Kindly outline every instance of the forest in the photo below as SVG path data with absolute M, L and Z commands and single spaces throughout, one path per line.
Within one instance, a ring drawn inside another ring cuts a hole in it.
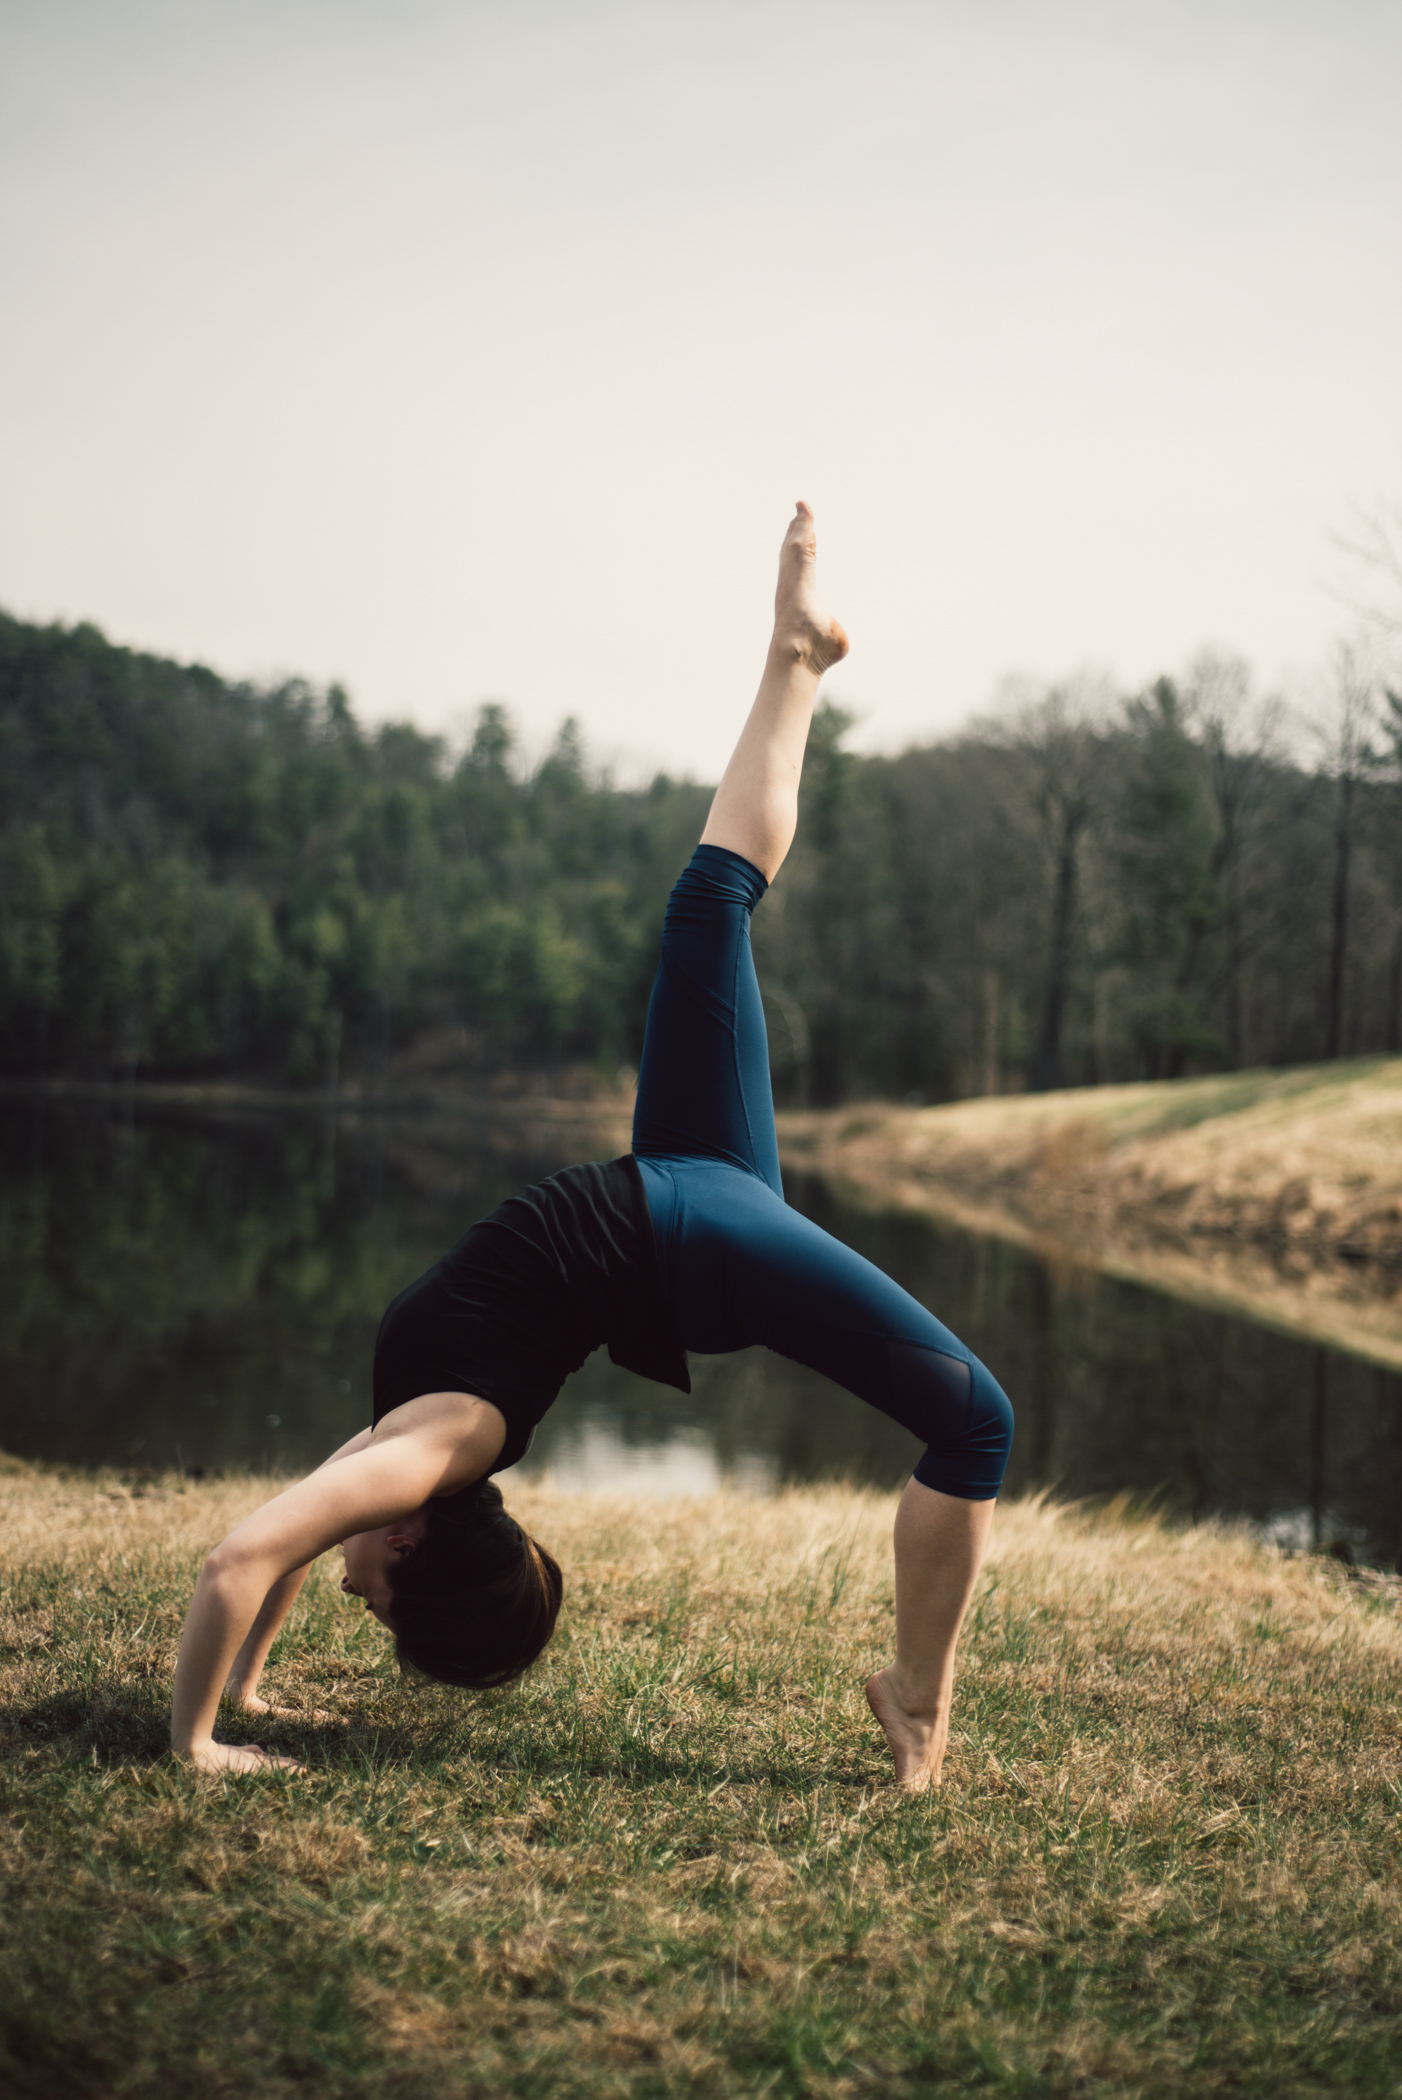
M 0 615 L 0 1068 L 11 1080 L 236 1080 L 312 1089 L 395 1087 L 411 1072 L 552 1085 L 614 1082 L 638 1057 L 665 896 L 702 825 L 710 790 L 660 775 L 644 788 L 621 787 L 592 768 L 577 720 L 567 718 L 542 762 L 525 765 L 506 709 L 484 704 L 465 749 L 406 724 L 363 726 L 340 687 L 254 686 L 113 645 L 92 625 L 40 627 Z M 754 923 L 778 1099 L 815 1105 L 868 1096 L 925 1101 L 1402 1049 L 1402 695 L 1343 644 L 1305 715 L 1260 693 L 1240 660 L 1210 653 L 1139 694 L 1117 695 L 1090 679 L 1008 689 L 995 712 L 951 736 L 886 757 L 846 750 L 851 718 L 824 704 L 814 724 L 798 845 Z

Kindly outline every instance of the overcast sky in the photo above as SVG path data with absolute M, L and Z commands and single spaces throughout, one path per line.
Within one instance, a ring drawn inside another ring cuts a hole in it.
M 1004 671 L 1052 676 L 1089 661 L 1136 685 L 1209 641 L 1243 650 L 1268 679 L 1317 659 L 1342 621 L 1331 540 L 1354 506 L 1402 498 L 1402 6 L 1357 0 L 966 0 L 606 4 L 608 0 L 219 0 L 0 0 L 0 605 L 27 618 L 95 619 L 113 637 L 245 675 L 343 679 L 361 712 L 458 730 L 482 697 L 506 699 L 537 743 L 573 710 L 598 754 L 714 775 L 758 676 L 777 544 L 794 496 L 817 508 L 829 599 L 854 641 L 834 692 L 863 712 L 858 742 L 883 749 L 946 731 L 986 703 Z

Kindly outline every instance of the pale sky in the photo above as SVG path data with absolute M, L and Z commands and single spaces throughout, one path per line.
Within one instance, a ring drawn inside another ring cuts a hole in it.
M 1101 664 L 1132 686 L 1210 642 L 1243 651 L 1271 679 L 1315 662 L 1343 623 L 1331 537 L 1362 506 L 1402 499 L 1402 6 L 1357 0 L 841 0 L 797 7 L 786 0 L 499 0 L 0 0 L 0 606 L 27 618 L 95 619 L 112 637 L 242 675 L 342 679 L 362 713 L 459 731 L 482 698 L 505 699 L 537 745 L 573 710 L 599 756 L 715 775 L 761 667 L 776 547 L 794 496 L 817 509 L 828 598 L 854 641 L 832 691 L 862 713 L 858 745 L 889 749 L 947 731 L 987 703 L 1001 675 Z

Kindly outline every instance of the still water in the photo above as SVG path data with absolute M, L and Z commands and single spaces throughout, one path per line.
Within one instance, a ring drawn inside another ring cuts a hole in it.
M 399 1116 L 231 1114 L 32 1100 L 0 1105 L 0 1448 L 25 1456 L 148 1467 L 309 1466 L 368 1420 L 371 1349 L 382 1307 L 480 1214 L 572 1157 L 548 1127 Z M 1402 1555 L 1402 1375 L 1088 1270 L 1060 1270 L 1007 1243 L 902 1215 L 875 1217 L 839 1206 L 820 1181 L 795 1179 L 789 1200 L 892 1273 L 983 1356 L 1012 1398 L 1019 1417 L 1008 1491 L 1049 1484 L 1070 1495 L 1153 1492 L 1182 1512 L 1245 1515 L 1300 1546 L 1341 1538 L 1389 1563 Z M 703 1491 L 725 1477 L 758 1488 L 837 1475 L 894 1485 L 919 1453 L 904 1430 L 804 1369 L 758 1349 L 735 1357 L 694 1359 L 690 1398 L 616 1370 L 599 1351 L 544 1420 L 522 1471 L 549 1471 L 560 1486 Z

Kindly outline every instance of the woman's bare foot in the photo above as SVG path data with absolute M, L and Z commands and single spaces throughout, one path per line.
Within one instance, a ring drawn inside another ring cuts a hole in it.
M 919 1792 L 940 1783 L 948 1726 L 948 1705 L 926 1714 L 911 1713 L 901 1701 L 891 1681 L 893 1673 L 889 1668 L 874 1675 L 865 1685 L 866 1697 L 893 1753 L 897 1783 L 908 1791 Z
M 308 1721 L 318 1724 L 327 1724 L 341 1721 L 343 1717 L 319 1708 L 304 1709 L 269 1703 L 256 1693 L 240 1697 L 235 1694 L 235 1702 L 246 1712 L 260 1717 L 264 1716 L 295 1721 Z
M 778 585 L 776 590 L 774 645 L 793 662 L 805 664 L 818 676 L 847 655 L 850 643 L 841 625 L 818 606 L 816 589 L 816 535 L 813 515 L 807 503 L 800 499 L 781 548 Z

